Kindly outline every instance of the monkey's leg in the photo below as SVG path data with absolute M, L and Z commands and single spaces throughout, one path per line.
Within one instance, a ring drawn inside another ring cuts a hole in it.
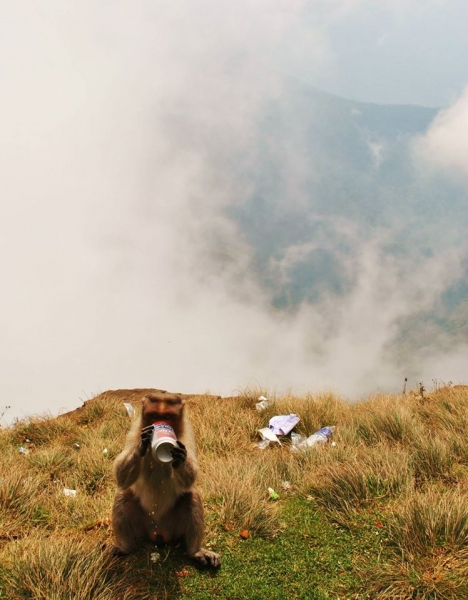
M 191 491 L 181 495 L 176 504 L 169 514 L 164 517 L 164 527 L 170 531 L 175 539 L 184 539 L 188 555 L 200 564 L 204 566 L 219 567 L 221 563 L 218 554 L 202 548 L 202 544 L 204 535 L 204 517 L 202 500 L 198 492 Z
M 131 490 L 129 489 L 123 491 L 119 490 L 116 495 L 112 513 L 112 525 L 115 541 L 114 554 L 128 554 L 138 549 L 148 539 L 148 531 L 149 519 L 142 508 L 140 503 Z

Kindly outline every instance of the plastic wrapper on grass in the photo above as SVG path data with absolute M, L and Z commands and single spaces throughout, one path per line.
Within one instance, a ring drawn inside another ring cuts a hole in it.
M 325 426 L 318 430 L 310 436 L 306 437 L 296 433 L 291 434 L 291 451 L 303 451 L 309 448 L 326 443 L 330 440 L 335 430 L 335 426 Z

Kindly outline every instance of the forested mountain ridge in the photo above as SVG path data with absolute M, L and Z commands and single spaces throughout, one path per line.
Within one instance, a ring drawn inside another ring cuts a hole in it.
M 287 96 L 270 103 L 256 131 L 256 153 L 248 168 L 239 173 L 240 177 L 250 181 L 252 191 L 247 201 L 231 211 L 243 235 L 254 250 L 254 260 L 259 279 L 271 292 L 273 305 L 282 310 L 346 297 L 353 292 L 362 273 L 362 254 L 366 245 L 375 245 L 385 261 L 394 266 L 395 285 L 404 280 L 409 286 L 412 272 L 420 272 L 451 250 L 458 252 L 463 246 L 468 214 L 464 184 L 451 175 L 430 168 L 421 161 L 417 151 L 417 143 L 427 131 L 438 113 L 437 109 L 414 106 L 388 106 L 362 103 L 333 96 L 323 92 L 292 85 Z M 433 296 L 433 301 L 417 303 L 396 323 L 391 352 L 395 358 L 412 351 L 419 344 L 429 344 L 441 334 L 446 344 L 468 342 L 467 261 L 461 257 L 458 268 Z M 416 283 L 424 292 L 424 281 Z M 428 287 L 434 288 L 434 281 L 427 281 Z

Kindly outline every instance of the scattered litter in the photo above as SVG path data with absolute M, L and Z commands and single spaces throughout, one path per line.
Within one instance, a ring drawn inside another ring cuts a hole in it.
M 269 487 L 268 490 L 270 500 L 275 500 L 279 499 L 279 495 L 277 493 L 273 488 Z
M 103 453 L 106 457 L 108 454 L 108 448 L 104 448 L 103 451 Z
M 244 530 L 240 532 L 240 537 L 244 539 L 248 539 L 250 534 L 248 530 Z
M 288 415 L 281 415 L 272 417 L 269 422 L 269 428 L 277 435 L 287 435 L 296 425 L 300 419 L 296 414 L 292 413 Z
M 257 430 L 263 440 L 265 440 L 269 442 L 275 442 L 281 445 L 280 441 L 274 432 L 273 433 L 269 427 L 266 427 L 261 429 Z
M 270 443 L 270 440 L 266 439 L 264 439 L 258 443 L 258 448 L 262 450 L 268 447 Z
M 70 497 L 76 497 L 77 493 L 77 491 L 73 489 L 64 488 L 63 491 L 64 495 Z
M 126 409 L 128 416 L 132 419 L 133 419 L 135 415 L 135 411 L 133 406 L 129 403 L 123 403 Z
M 76 449 L 80 449 L 81 447 L 79 443 L 74 443 L 74 448 Z
M 19 450 L 20 453 L 25 455 L 29 453 L 29 450 L 22 446 L 21 447 L 20 445 Z
M 336 426 L 327 426 L 320 429 L 310 436 L 306 438 L 304 436 L 295 433 L 291 434 L 291 439 L 292 443 L 291 450 L 294 451 L 304 450 L 310 447 L 328 442 L 332 436 Z
M 258 398 L 258 402 L 259 401 L 256 405 L 256 407 L 257 411 L 261 411 L 266 409 L 270 404 L 271 403 L 268 399 L 268 398 L 262 395 Z
M 25 443 L 32 443 L 32 441 L 28 438 L 26 438 L 25 441 Z
M 152 563 L 156 563 L 160 561 L 161 556 L 159 552 L 152 552 L 150 555 L 150 559 Z
M 283 490 L 286 490 L 284 491 L 290 490 L 292 486 L 290 482 L 288 481 L 283 481 L 281 485 Z
M 305 442 L 306 438 L 302 435 L 297 433 L 292 433 L 291 436 L 291 440 L 292 444 L 291 449 L 298 449 L 298 448 L 301 444 Z
M 335 446 L 337 445 L 335 441 L 333 441 L 332 443 L 331 441 L 331 446 L 333 447 L 337 447 Z

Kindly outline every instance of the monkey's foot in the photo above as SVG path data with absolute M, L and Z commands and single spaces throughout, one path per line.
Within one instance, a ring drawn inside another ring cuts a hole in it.
M 219 555 L 213 552 L 201 548 L 198 552 L 191 556 L 192 559 L 196 561 L 199 565 L 208 567 L 212 567 L 217 568 L 221 566 L 221 563 Z

